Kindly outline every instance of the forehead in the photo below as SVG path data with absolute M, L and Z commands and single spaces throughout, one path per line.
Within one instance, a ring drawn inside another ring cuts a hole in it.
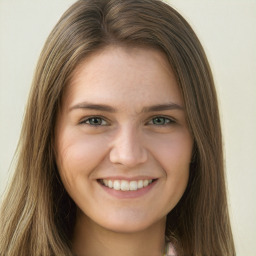
M 164 101 L 177 103 L 183 105 L 183 100 L 178 85 L 171 67 L 164 53 L 158 50 L 150 48 L 133 47 L 109 46 L 89 56 L 77 67 L 72 76 L 64 97 L 64 105 L 76 104 L 83 101 L 94 101 L 98 103 L 122 105 L 130 104 L 132 102 L 138 106 L 148 104 L 159 104 Z

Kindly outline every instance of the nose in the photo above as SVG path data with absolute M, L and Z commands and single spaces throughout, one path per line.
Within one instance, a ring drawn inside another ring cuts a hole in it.
M 142 136 L 138 133 L 140 132 L 136 132 L 136 129 L 128 128 L 128 127 L 119 130 L 112 143 L 112 145 L 110 153 L 110 161 L 115 164 L 120 164 L 126 167 L 132 168 L 140 164 L 142 164 L 146 162 L 148 157 L 146 148 L 143 145 L 142 140 Z

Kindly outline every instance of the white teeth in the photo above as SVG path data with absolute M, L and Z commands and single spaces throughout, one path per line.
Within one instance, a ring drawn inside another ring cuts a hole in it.
M 138 183 L 138 188 L 143 188 L 143 180 L 139 180 Z
M 113 184 L 112 180 L 109 180 L 108 182 L 108 186 L 109 188 L 113 188 Z
M 138 185 L 137 181 L 131 181 L 130 184 L 130 190 L 134 190 L 132 191 L 137 190 L 138 186 L 137 183 Z
M 146 180 L 130 181 L 130 182 L 126 180 L 111 180 L 103 179 L 102 182 L 104 185 L 115 190 L 130 191 L 135 191 L 144 187 L 146 187 L 150 184 L 152 183 L 152 179 L 150 180 Z
M 128 181 L 122 180 L 121 183 L 120 187 L 121 185 L 121 190 L 124 191 L 128 191 L 129 189 L 129 185 Z
M 115 180 L 113 184 L 113 188 L 116 190 L 120 190 L 121 189 L 121 185 L 119 181 L 117 180 Z
M 146 187 L 148 185 L 149 181 L 148 180 L 144 180 L 143 182 L 143 186 Z

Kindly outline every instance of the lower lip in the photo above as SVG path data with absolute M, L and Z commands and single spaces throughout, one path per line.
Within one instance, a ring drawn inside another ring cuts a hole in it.
M 156 180 L 150 184 L 146 187 L 139 189 L 135 191 L 127 191 L 117 190 L 109 188 L 106 186 L 98 182 L 98 183 L 103 189 L 105 191 L 109 194 L 119 199 L 137 198 L 145 195 L 155 186 L 158 180 Z

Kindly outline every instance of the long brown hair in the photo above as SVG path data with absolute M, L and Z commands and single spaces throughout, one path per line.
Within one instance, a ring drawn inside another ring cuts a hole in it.
M 189 25 L 180 14 L 168 5 L 158 0 L 80 0 L 70 7 L 63 15 L 49 36 L 41 53 L 32 85 L 18 148 L 17 164 L 13 179 L 1 208 L 0 255 L 14 256 L 19 255 L 72 255 L 72 246 L 70 242 L 74 225 L 76 206 L 66 192 L 60 180 L 54 157 L 54 134 L 55 122 L 63 92 L 78 64 L 90 54 L 109 44 L 145 46 L 157 48 L 166 54 L 175 74 L 184 99 L 188 123 L 194 138 L 194 152 L 191 164 L 189 183 L 181 200 L 167 216 L 166 231 L 166 239 L 175 245 L 178 255 L 235 255 L 234 246 L 228 213 L 223 162 L 222 141 L 217 99 L 211 71 L 204 51 L 197 37 Z

